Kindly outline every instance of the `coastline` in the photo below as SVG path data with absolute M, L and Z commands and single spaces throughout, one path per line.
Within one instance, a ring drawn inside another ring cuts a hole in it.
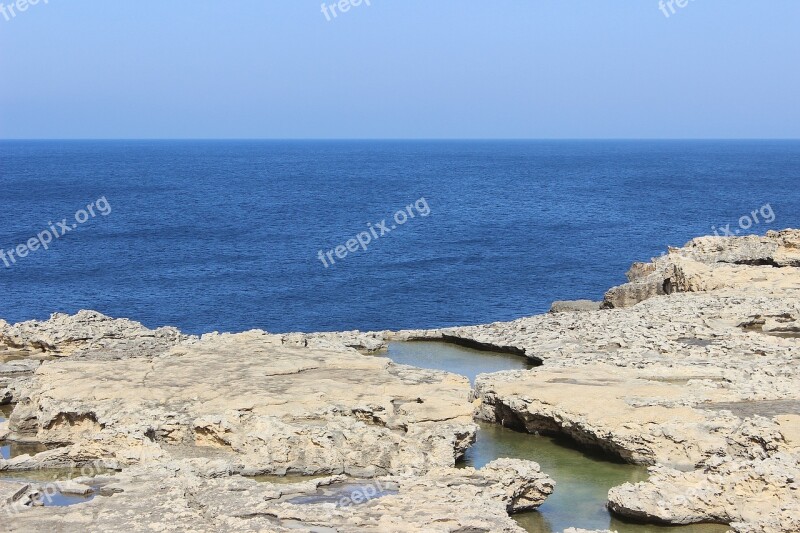
M 104 491 L 125 491 L 71 508 L 29 508 L 38 487 L 15 488 L 20 510 L 11 520 L 21 529 L 45 529 L 57 523 L 79 524 L 92 509 L 104 529 L 135 531 L 140 524 L 185 524 L 200 530 L 204 522 L 233 531 L 257 526 L 272 531 L 331 526 L 341 531 L 424 530 L 431 523 L 442 524 L 442 531 L 472 528 L 493 531 L 520 531 L 506 513 L 536 509 L 554 489 L 554 482 L 534 462 L 501 459 L 479 470 L 456 470 L 454 464 L 476 437 L 473 417 L 527 432 L 559 435 L 631 463 L 651 466 L 649 481 L 612 488 L 608 505 L 619 516 L 661 524 L 725 523 L 738 533 L 800 530 L 800 302 L 800 230 L 787 230 L 760 237 L 703 237 L 629 271 L 629 283 L 608 290 L 602 309 L 549 313 L 508 322 L 432 330 L 273 334 L 258 331 L 188 336 L 173 328 L 149 329 L 125 319 L 112 319 L 91 311 L 13 325 L 0 321 L 0 403 L 16 403 L 10 421 L 0 423 L 0 440 L 43 443 L 52 450 L 0 461 L 0 472 L 97 464 L 122 471 L 103 480 Z M 380 352 L 390 341 L 436 340 L 527 357 L 536 368 L 481 374 L 472 388 L 466 378 L 444 372 L 408 367 L 362 354 Z M 293 494 L 307 494 L 350 478 L 376 480 L 398 490 L 365 506 L 304 508 L 287 501 L 287 492 L 270 483 L 260 484 L 241 476 L 289 474 L 322 476 L 293 486 Z M 132 522 L 125 514 L 157 508 L 164 515 Z M 155 487 L 166 487 L 169 497 L 162 502 Z

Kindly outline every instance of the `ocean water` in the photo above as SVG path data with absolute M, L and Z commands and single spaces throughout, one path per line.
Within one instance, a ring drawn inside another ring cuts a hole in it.
M 496 142 L 400 141 L 0 141 L 0 248 L 6 252 L 22 244 L 66 219 L 71 231 L 6 265 L 0 260 L 0 317 L 12 322 L 86 309 L 138 320 L 149 326 L 173 325 L 192 333 L 260 328 L 273 332 L 436 327 L 507 320 L 546 311 L 553 299 L 600 298 L 608 287 L 622 282 L 630 262 L 652 258 L 667 248 L 728 225 L 728 232 L 755 233 L 800 225 L 800 141 L 522 141 Z M 384 218 L 389 232 L 340 260 L 334 252 L 359 233 L 377 229 Z M 399 209 L 415 215 L 400 226 L 392 217 Z M 325 268 L 317 253 L 331 251 L 336 263 Z M 740 228 L 754 210 L 758 219 Z

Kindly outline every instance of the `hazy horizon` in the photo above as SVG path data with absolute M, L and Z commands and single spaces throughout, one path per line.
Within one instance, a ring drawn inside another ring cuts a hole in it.
M 213 137 L 177 137 L 169 138 L 147 137 L 87 138 L 77 137 L 73 138 L 0 138 L 0 142 L 73 142 L 119 142 L 187 141 L 228 142 L 232 141 L 253 142 L 403 142 L 556 142 L 560 141 L 567 142 L 695 142 L 800 142 L 800 137 L 794 138 L 769 137 L 755 138 L 717 138 L 713 137 L 703 138 L 603 138 L 560 138 L 556 137 L 548 138 L 480 138 L 476 137 L 406 138 L 316 138 L 312 137 L 304 138 L 273 138 L 265 137 L 261 138 Z

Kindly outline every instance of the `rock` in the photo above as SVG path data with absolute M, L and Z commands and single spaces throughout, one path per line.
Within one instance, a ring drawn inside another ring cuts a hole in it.
M 0 480 L 0 515 L 3 516 L 2 525 L 4 531 L 13 530 L 9 528 L 13 523 L 13 518 L 16 513 L 29 509 L 36 504 L 39 493 L 31 484 L 24 482 L 20 482 L 8 480 Z
M 476 426 L 471 422 L 470 381 L 460 376 L 396 365 L 383 358 L 364 357 L 353 350 L 317 350 L 285 345 L 280 337 L 253 331 L 236 335 L 207 335 L 151 357 L 132 357 L 115 360 L 86 357 L 41 366 L 24 394 L 30 399 L 17 405 L 10 422 L 11 438 L 34 440 L 47 444 L 71 444 L 70 453 L 87 459 L 114 459 L 123 463 L 159 460 L 163 456 L 179 456 L 188 449 L 229 459 L 231 471 L 258 473 L 344 473 L 370 476 L 407 470 L 422 471 L 434 466 L 451 466 L 475 438 Z M 141 459 L 130 459 L 141 450 L 148 450 Z
M 731 524 L 734 531 L 776 533 L 800 530 L 800 499 L 797 494 L 800 487 L 800 455 L 796 453 L 778 453 L 764 459 L 742 461 L 729 457 L 719 458 L 702 470 L 682 472 L 664 467 L 652 468 L 650 479 L 646 482 L 625 485 L 611 489 L 609 493 L 609 507 L 615 513 L 632 519 L 669 524 L 685 524 L 708 522 Z
M 602 302 L 597 302 L 589 300 L 575 300 L 573 301 L 556 301 L 552 304 L 549 312 L 552 313 L 574 312 L 595 311 L 601 309 Z
M 64 481 L 59 481 L 54 484 L 58 492 L 65 495 L 76 495 L 83 496 L 91 494 L 95 490 L 90 486 L 71 480 L 66 480 Z
M 176 328 L 162 328 L 151 330 L 136 322 L 125 319 L 114 319 L 93 311 L 81 311 L 74 315 L 55 313 L 46 322 L 30 321 L 12 325 L 0 320 L 0 403 L 23 402 L 21 390 L 38 367 L 59 358 L 69 356 L 77 358 L 83 357 L 100 358 L 111 360 L 140 356 L 164 351 L 180 342 L 194 338 L 181 334 Z
M 293 341 L 285 341 L 290 342 L 300 343 L 305 346 L 329 348 L 341 348 L 341 346 L 352 348 L 364 353 L 373 353 L 378 352 L 386 348 L 386 342 L 382 335 L 374 333 L 362 333 L 358 331 L 352 331 L 350 332 L 341 332 L 318 334 L 297 334 L 293 335 Z
M 30 484 L 26 483 L 0 480 L 0 508 L 8 506 L 16 503 L 23 499 L 26 494 L 30 492 L 31 488 Z
M 181 334 L 177 329 L 168 327 L 151 330 L 136 322 L 125 319 L 113 319 L 94 311 L 81 311 L 74 315 L 55 313 L 47 322 L 31 321 L 12 325 L 0 320 L 0 347 L 16 351 L 17 355 L 45 355 L 66 356 L 83 352 L 102 351 L 105 358 L 125 355 L 129 357 L 149 353 L 167 348 L 192 337 Z
M 752 235 L 732 238 L 720 237 L 700 237 L 690 242 L 682 251 L 700 261 L 707 263 L 728 263 L 744 265 L 764 265 L 780 267 L 800 267 L 800 231 L 788 229 L 781 231 L 768 231 L 765 236 Z
M 738 533 L 798 531 L 798 460 L 800 441 L 800 231 L 788 230 L 759 237 L 697 239 L 629 272 L 630 283 L 608 292 L 605 309 L 545 314 L 504 323 L 431 330 L 270 335 L 260 331 L 189 338 L 171 329 L 157 333 L 127 321 L 115 321 L 92 312 L 23 325 L 0 324 L 0 335 L 9 350 L 38 351 L 54 359 L 0 371 L 0 390 L 18 402 L 8 425 L 11 439 L 45 442 L 56 449 L 0 462 L 0 471 L 94 463 L 123 470 L 103 487 L 107 494 L 75 507 L 28 509 L 14 517 L 12 531 L 79 529 L 93 516 L 97 530 L 292 531 L 521 531 L 507 514 L 538 507 L 554 486 L 534 463 L 499 460 L 479 470 L 452 468 L 476 435 L 471 415 L 526 431 L 558 434 L 632 462 L 653 465 L 649 481 L 612 488 L 608 500 L 615 513 L 647 521 L 674 524 L 713 520 L 728 523 Z M 464 378 L 441 372 L 416 369 L 358 353 L 381 350 L 389 340 L 437 340 L 518 355 L 542 366 L 478 376 L 473 392 Z M 241 475 L 300 473 L 326 477 L 295 483 L 258 483 Z
M 659 462 L 689 468 L 727 446 L 725 429 L 732 430 L 740 421 L 735 418 L 696 410 L 684 403 L 700 402 L 717 393 L 717 389 L 693 388 L 649 379 L 639 371 L 607 365 L 597 364 L 592 366 L 546 370 L 539 372 L 515 371 L 478 376 L 475 395 L 481 399 L 478 414 L 479 418 L 531 433 L 565 435 L 587 447 L 596 448 L 631 463 L 652 464 Z M 671 375 L 688 380 L 697 375 L 691 368 L 681 368 Z M 711 427 L 718 428 L 713 432 L 708 432 Z
M 556 483 L 545 474 L 541 473 L 539 465 L 533 462 L 514 459 L 495 459 L 477 472 L 485 478 L 486 482 L 491 483 L 489 487 L 492 493 L 492 499 L 504 502 L 508 513 L 518 513 L 537 509 L 554 490 Z
M 79 506 L 28 510 L 14 515 L 12 531 L 80 530 L 84 528 L 88 517 L 92 517 L 91 528 L 98 531 L 121 532 L 152 530 L 191 531 L 336 531 L 341 533 L 398 531 L 439 532 L 466 531 L 522 532 L 507 512 L 535 507 L 552 492 L 553 481 L 540 472 L 536 463 L 517 460 L 496 461 L 479 470 L 438 467 L 421 476 L 409 474 L 379 478 L 358 483 L 339 476 L 288 484 L 261 483 L 238 476 L 212 476 L 195 462 L 183 460 L 129 468 L 109 488 L 117 492 L 113 497 L 98 497 Z M 334 493 L 335 497 L 321 497 L 323 492 Z
M 5 405 L 14 402 L 18 392 L 19 387 L 28 379 L 43 362 L 33 359 L 28 360 L 16 360 L 5 363 L 0 362 L 0 405 Z
M 757 272 L 769 281 L 786 277 L 795 278 L 796 272 L 776 271 L 772 269 L 748 269 L 741 266 L 800 267 L 800 230 L 785 230 L 780 232 L 769 231 L 765 237 L 751 236 L 731 238 L 723 237 L 703 237 L 692 240 L 682 249 L 671 249 L 667 255 L 653 259 L 650 264 L 636 263 L 628 273 L 629 283 L 610 289 L 605 295 L 604 306 L 614 308 L 629 307 L 654 296 L 682 292 L 710 291 L 741 283 L 750 273 Z

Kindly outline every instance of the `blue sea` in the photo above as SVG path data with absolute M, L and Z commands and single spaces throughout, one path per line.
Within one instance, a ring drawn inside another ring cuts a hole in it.
M 625 281 L 624 274 L 633 261 L 647 260 L 696 236 L 727 232 L 743 234 L 800 226 L 800 141 L 71 141 L 1 141 L 0 146 L 0 245 L 9 266 L 0 261 L 0 317 L 12 322 L 47 318 L 51 313 L 93 309 L 115 317 L 129 317 L 150 326 L 173 325 L 192 333 L 260 328 L 271 332 L 424 328 L 503 321 L 546 311 L 554 299 L 601 298 L 607 288 Z M 371 241 L 364 248 L 352 239 L 369 233 Z M 45 232 L 58 233 L 44 250 Z M 64 218 L 70 230 L 61 235 Z

